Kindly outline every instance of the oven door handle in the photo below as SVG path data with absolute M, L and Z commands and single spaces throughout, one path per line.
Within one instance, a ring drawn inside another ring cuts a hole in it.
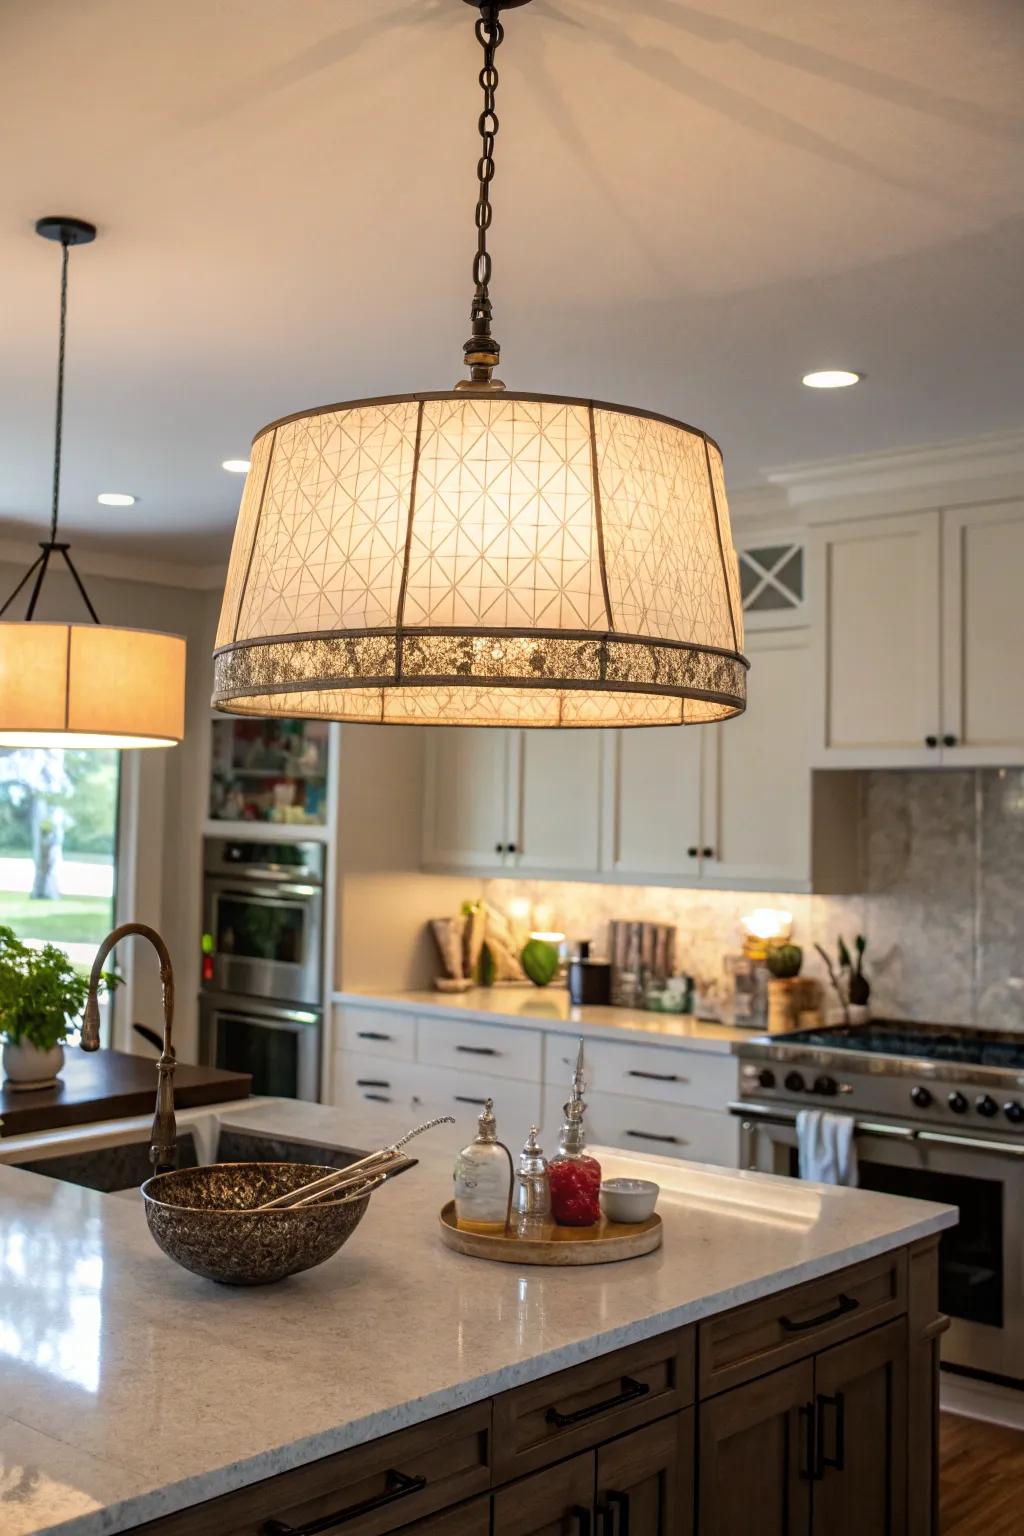
M 275 882 L 256 888 L 250 888 L 231 883 L 218 883 L 210 883 L 208 888 L 212 896 L 217 899 L 227 898 L 238 899 L 253 903 L 269 903 L 280 897 L 297 897 L 310 898 L 322 896 L 322 886 L 292 882 Z
M 961 1147 L 973 1150 L 1014 1157 L 1024 1157 L 1024 1147 L 992 1140 L 959 1135 L 954 1133 L 946 1133 L 923 1130 L 917 1133 L 919 1141 L 954 1147 Z
M 730 1101 L 728 1107 L 731 1114 L 765 1123 L 772 1123 L 790 1127 L 795 1126 L 797 1115 L 795 1111 L 786 1110 L 778 1106 Z M 855 1121 L 855 1135 L 871 1135 L 910 1142 L 928 1134 L 913 1128 L 868 1121 Z

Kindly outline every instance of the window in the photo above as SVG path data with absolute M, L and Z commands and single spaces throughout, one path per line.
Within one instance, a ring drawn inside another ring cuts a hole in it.
M 119 752 L 55 749 L 0 749 L 0 923 L 9 927 L 25 942 L 58 944 L 78 966 L 89 967 L 99 942 L 114 925 L 119 775 Z

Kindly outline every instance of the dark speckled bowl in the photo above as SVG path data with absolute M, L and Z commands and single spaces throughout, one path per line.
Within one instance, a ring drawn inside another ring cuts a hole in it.
M 155 1175 L 142 1185 L 147 1221 L 155 1241 L 166 1254 L 191 1272 L 223 1284 L 263 1285 L 321 1264 L 341 1247 L 359 1223 L 369 1204 L 370 1190 L 353 1198 L 349 1192 L 311 1207 L 255 1212 L 254 1207 L 336 1170 L 318 1165 L 277 1162 L 211 1164 Z

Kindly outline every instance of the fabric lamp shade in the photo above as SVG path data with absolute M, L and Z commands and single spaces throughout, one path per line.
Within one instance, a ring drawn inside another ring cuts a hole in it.
M 283 419 L 256 435 L 236 529 L 215 651 L 214 705 L 234 714 L 297 716 L 368 722 L 543 727 L 690 724 L 725 719 L 745 708 L 746 682 L 741 606 L 720 449 L 701 431 L 661 416 L 586 400 L 469 390 L 392 397 L 327 407 Z
M 179 636 L 94 624 L 69 624 L 35 621 L 0 623 L 0 746 L 121 749 L 175 745 L 184 735 L 185 641 Z

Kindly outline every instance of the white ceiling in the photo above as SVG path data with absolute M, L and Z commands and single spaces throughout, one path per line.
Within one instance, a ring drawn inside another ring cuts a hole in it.
M 493 296 L 507 384 L 643 404 L 702 425 L 723 443 L 731 485 L 752 484 L 762 466 L 926 442 L 1021 425 L 1024 340 L 1024 11 L 1017 0 L 713 0 L 539 0 L 507 15 L 499 97 Z M 224 553 L 241 484 L 219 468 L 271 417 L 320 402 L 455 384 L 467 331 L 478 98 L 472 9 L 455 0 L 8 0 L 0 20 L 0 97 L 3 101 L 0 348 L 0 532 L 23 535 L 47 508 L 59 252 L 31 232 L 39 214 L 69 213 L 98 223 L 98 243 L 72 254 L 64 503 L 66 527 L 88 545 L 201 564 Z M 856 390 L 827 394 L 801 388 L 802 372 L 845 365 L 868 375 Z M 95 505 L 99 490 L 133 490 L 141 503 L 126 513 Z

